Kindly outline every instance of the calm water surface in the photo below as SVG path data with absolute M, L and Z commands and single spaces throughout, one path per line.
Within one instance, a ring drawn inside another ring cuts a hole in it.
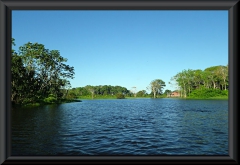
M 35 108 L 15 109 L 12 110 L 12 155 L 228 155 L 228 100 L 192 100 L 170 99 L 127 99 L 117 100 L 84 100 L 81 102 L 69 103 L 57 105 L 49 105 Z

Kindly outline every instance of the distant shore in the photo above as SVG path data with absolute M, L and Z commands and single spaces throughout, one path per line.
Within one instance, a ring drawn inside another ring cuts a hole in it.
M 65 99 L 55 102 L 49 103 L 43 102 L 37 103 L 19 104 L 12 104 L 13 107 L 35 107 L 44 105 L 59 104 L 75 102 L 82 102 L 82 100 L 107 100 L 118 99 L 115 97 L 111 97 L 107 96 L 109 97 L 94 97 L 93 99 L 90 97 L 81 97 L 74 99 Z M 163 97 L 155 98 L 155 99 L 176 99 L 191 100 L 227 100 L 229 99 L 228 96 L 215 96 L 217 97 L 203 98 L 192 98 L 172 97 Z M 150 97 L 126 97 L 123 99 L 154 99 Z M 118 100 L 120 100 L 119 98 Z
M 217 97 L 201 98 L 193 98 L 189 97 L 185 98 L 179 97 L 163 97 L 155 98 L 156 99 L 162 99 L 166 98 L 171 99 L 187 99 L 192 100 L 196 99 L 197 100 L 225 100 L 229 99 L 228 96 L 215 96 Z M 93 99 L 90 97 L 80 97 L 77 99 L 84 100 L 95 100 L 100 99 L 98 100 L 105 99 L 118 99 L 115 97 L 94 97 Z M 123 99 L 155 99 L 151 97 L 150 97 L 126 97 Z

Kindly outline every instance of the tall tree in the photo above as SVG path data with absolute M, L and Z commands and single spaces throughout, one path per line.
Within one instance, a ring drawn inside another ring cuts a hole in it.
M 37 77 L 37 81 L 39 82 L 33 82 L 40 84 L 40 88 L 39 90 L 41 94 L 45 97 L 49 95 L 50 94 L 54 94 L 57 98 L 63 96 L 59 93 L 61 88 L 68 84 L 67 78 L 68 79 L 73 79 L 74 72 L 74 68 L 67 65 L 63 62 L 67 62 L 67 59 L 61 56 L 59 51 L 57 50 L 47 50 L 43 44 L 33 43 L 28 42 L 28 43 L 20 47 L 20 54 L 22 58 L 28 74 L 32 71 L 35 71 L 35 77 Z
M 19 47 L 19 54 L 12 50 L 12 101 L 16 100 L 16 89 L 19 94 L 22 100 L 24 100 L 28 102 L 32 102 L 48 97 L 49 94 L 54 95 L 57 99 L 61 99 L 63 96 L 62 90 L 65 86 L 69 84 L 68 78 L 72 79 L 74 74 L 74 68 L 66 64 L 67 60 L 61 56 L 59 51 L 55 50 L 50 50 L 46 49 L 44 45 L 42 44 L 28 42 L 28 43 L 23 45 Z M 14 45 L 14 38 L 13 40 L 12 40 Z M 21 82 L 21 84 L 15 84 Z M 22 91 L 19 90 L 22 89 Z
M 199 89 L 202 84 L 203 84 L 203 79 L 202 81 L 203 78 L 202 73 L 203 71 L 199 69 L 197 70 L 193 70 L 193 88 L 195 89 Z
M 223 87 L 225 91 L 227 89 L 228 81 L 228 67 L 226 66 L 219 66 L 216 71 L 217 74 L 219 78 L 220 83 L 222 87 L 223 90 Z
M 91 93 L 92 97 L 93 100 L 94 96 L 95 90 L 94 86 L 88 85 L 84 87 Z
M 178 86 L 180 87 L 180 93 L 181 97 L 187 97 L 187 81 L 186 76 L 187 78 L 186 73 L 186 72 L 184 69 L 184 71 L 177 73 L 172 79 L 176 81 Z
M 157 94 L 162 94 L 162 90 L 164 86 L 165 87 L 166 86 L 164 81 L 160 79 L 156 79 L 152 81 L 151 82 L 148 88 L 149 89 L 150 89 L 153 94 L 153 97 L 156 98 Z
M 185 97 L 189 96 L 192 92 L 194 90 L 198 89 L 202 91 L 203 89 L 206 90 L 210 90 L 214 89 L 219 90 L 226 90 L 228 86 L 228 67 L 219 65 L 220 66 L 213 66 L 209 67 L 202 71 L 203 70 L 197 69 L 199 70 L 195 70 L 187 69 L 189 70 L 184 70 L 178 73 L 173 77 L 172 76 L 171 81 L 177 82 L 177 85 L 180 90 L 181 96 Z

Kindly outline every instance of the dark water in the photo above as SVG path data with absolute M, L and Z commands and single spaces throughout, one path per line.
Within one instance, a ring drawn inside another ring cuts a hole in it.
M 191 100 L 169 99 L 125 99 L 123 100 L 83 100 L 83 102 L 79 102 L 56 105 L 50 105 L 36 108 L 12 109 L 12 155 L 228 155 L 228 100 Z

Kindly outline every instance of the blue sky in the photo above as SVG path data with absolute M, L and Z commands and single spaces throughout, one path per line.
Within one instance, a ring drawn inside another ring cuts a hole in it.
M 175 90 L 175 87 L 167 84 L 173 76 L 185 69 L 204 69 L 211 66 L 222 65 L 227 65 L 228 61 L 228 10 L 219 11 L 215 10 L 209 11 L 180 10 L 176 11 L 166 10 L 149 10 L 129 11 L 125 10 L 119 11 L 93 11 L 89 10 L 81 11 L 46 11 L 42 10 L 38 11 L 12 11 L 12 36 L 16 41 L 16 46 L 15 51 L 20 46 L 28 42 L 44 44 L 47 49 L 54 50 L 59 50 L 61 55 L 69 60 L 67 64 L 75 68 L 75 78 L 70 80 L 72 87 L 82 87 L 88 85 L 119 85 L 128 88 L 130 91 L 134 86 L 138 90 L 145 90 L 152 80 L 157 79 L 162 79 L 166 84 L 165 89 Z

